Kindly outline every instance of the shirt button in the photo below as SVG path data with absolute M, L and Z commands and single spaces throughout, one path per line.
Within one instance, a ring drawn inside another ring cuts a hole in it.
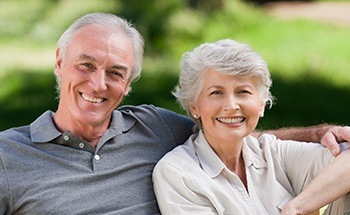
M 100 160 L 100 156 L 99 155 L 95 155 L 94 157 L 96 160 Z
M 65 135 L 63 136 L 64 140 L 68 141 L 69 140 L 69 136 Z
M 79 143 L 79 148 L 84 148 L 85 144 L 84 146 L 84 143 Z

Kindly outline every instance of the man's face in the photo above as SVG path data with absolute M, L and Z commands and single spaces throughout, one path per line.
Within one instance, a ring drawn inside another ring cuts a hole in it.
M 60 102 L 58 110 L 65 117 L 57 120 L 64 121 L 70 120 L 70 123 L 81 123 L 93 126 L 105 125 L 109 124 L 112 111 L 120 104 L 124 96 L 128 93 L 130 82 L 130 77 L 134 59 L 132 46 L 130 40 L 122 33 L 112 33 L 107 31 L 104 27 L 96 25 L 88 25 L 76 32 L 66 52 L 65 57 L 61 55 L 60 50 L 57 50 L 56 57 L 55 74 L 61 78 Z

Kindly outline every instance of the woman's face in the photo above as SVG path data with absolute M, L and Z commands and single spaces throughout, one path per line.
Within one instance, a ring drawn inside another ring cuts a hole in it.
M 203 75 L 202 86 L 197 100 L 190 108 L 192 115 L 196 115 L 200 117 L 204 134 L 209 143 L 217 141 L 237 141 L 241 142 L 243 138 L 251 133 L 256 127 L 260 116 L 264 110 L 264 103 L 261 95 L 256 86 L 256 79 L 249 77 L 242 77 L 225 75 L 214 70 L 208 70 Z

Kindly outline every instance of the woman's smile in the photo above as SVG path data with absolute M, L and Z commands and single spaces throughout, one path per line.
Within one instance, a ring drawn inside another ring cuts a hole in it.
M 224 117 L 218 117 L 220 118 L 216 118 L 216 120 L 222 123 L 227 124 L 239 124 L 245 121 L 245 117 L 234 117 L 230 118 Z

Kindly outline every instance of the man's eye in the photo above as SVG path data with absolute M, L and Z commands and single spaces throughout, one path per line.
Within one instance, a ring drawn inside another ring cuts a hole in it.
M 93 64 L 89 63 L 82 63 L 80 64 L 79 65 L 80 69 L 86 70 L 87 69 L 94 69 L 95 68 Z
M 84 64 L 80 64 L 84 67 L 89 68 L 93 68 L 93 65 L 90 63 L 82 63 Z
M 108 73 L 112 75 L 112 76 L 121 77 L 123 78 L 123 74 L 120 72 L 116 71 L 112 71 Z

